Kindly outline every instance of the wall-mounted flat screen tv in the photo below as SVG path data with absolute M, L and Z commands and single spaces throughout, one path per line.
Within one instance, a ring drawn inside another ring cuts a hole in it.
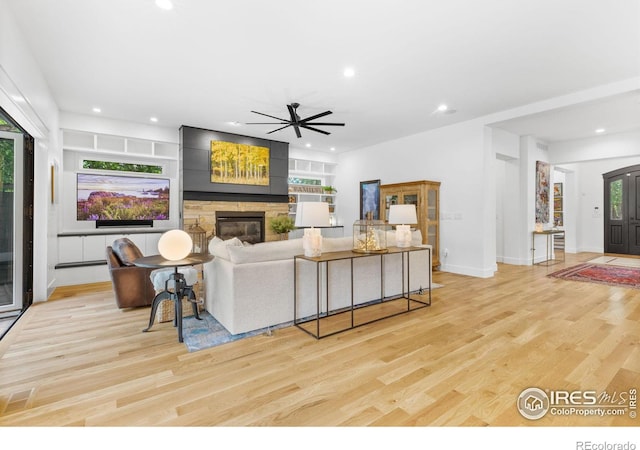
M 170 179 L 140 176 L 129 176 L 77 173 L 77 221 L 93 221 L 106 220 L 110 221 L 153 220 L 169 220 L 169 205 Z

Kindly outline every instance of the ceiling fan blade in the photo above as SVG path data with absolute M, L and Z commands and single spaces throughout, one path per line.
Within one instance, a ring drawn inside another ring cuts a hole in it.
M 332 111 L 325 111 L 325 112 L 314 115 L 301 120 L 300 122 L 308 122 L 317 118 L 323 117 L 327 115 L 332 114 Z
M 254 113 L 268 117 L 278 120 L 284 123 L 288 123 L 289 122 L 288 120 L 279 118 L 274 116 L 259 112 L 255 111 L 250 111 L 253 113 Z
M 331 134 L 330 133 L 323 130 L 318 129 L 310 126 L 306 124 L 300 124 L 300 127 L 311 130 L 317 132 L 327 135 Z
M 279 122 L 250 122 L 246 124 L 273 125 L 284 125 L 266 133 L 269 134 L 274 133 L 288 127 L 293 127 L 298 138 L 302 138 L 301 128 L 303 128 L 326 135 L 331 133 L 315 127 L 320 126 L 345 126 L 344 123 L 317 122 L 313 123 L 311 121 L 334 113 L 330 110 L 310 116 L 304 119 L 301 119 L 297 112 L 297 108 L 301 105 L 297 103 L 286 104 L 291 120 L 284 119 L 274 116 L 256 111 L 250 111 L 253 113 L 268 117 L 276 120 Z
M 279 131 L 290 126 L 293 126 L 290 124 L 288 124 L 284 126 L 276 129 L 266 133 L 269 134 L 273 133 L 277 131 Z
M 291 105 L 287 105 L 287 107 L 291 117 L 291 123 L 297 123 L 299 122 L 299 118 L 294 107 Z

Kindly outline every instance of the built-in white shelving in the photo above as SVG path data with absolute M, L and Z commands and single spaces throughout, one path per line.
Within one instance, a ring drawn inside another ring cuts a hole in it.
M 67 150 L 83 152 L 136 157 L 137 158 L 149 158 L 159 160 L 177 160 L 178 156 L 178 145 L 171 143 L 102 134 L 70 130 L 63 130 L 63 149 Z
M 295 217 L 297 207 L 297 203 L 302 202 L 321 201 L 329 203 L 330 214 L 335 218 L 336 204 L 336 192 L 324 189 L 333 185 L 335 177 L 336 167 L 335 163 L 289 158 L 289 214 Z

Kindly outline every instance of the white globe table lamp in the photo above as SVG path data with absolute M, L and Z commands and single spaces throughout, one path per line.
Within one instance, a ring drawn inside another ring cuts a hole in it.
M 158 250 L 161 256 L 170 261 L 176 261 L 184 259 L 191 253 L 193 244 L 191 236 L 183 230 L 176 229 L 165 232 L 160 238 L 158 244 Z

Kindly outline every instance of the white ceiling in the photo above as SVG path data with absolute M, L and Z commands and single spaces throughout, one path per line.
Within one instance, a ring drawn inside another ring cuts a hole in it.
M 549 143 L 587 138 L 600 135 L 596 130 L 603 130 L 602 135 L 631 131 L 640 129 L 640 91 L 631 91 L 623 94 L 613 95 L 605 98 L 547 111 L 491 124 L 491 126 L 503 129 L 519 135 L 531 135 Z
M 174 9 L 167 12 L 156 7 L 153 0 L 5 0 L 16 16 L 61 111 L 88 114 L 98 105 L 102 116 L 147 124 L 151 116 L 158 117 L 157 125 L 175 128 L 186 125 L 286 141 L 297 147 L 308 143 L 316 150 L 350 150 L 536 102 L 640 76 L 640 0 L 603 1 L 599 0 L 332 0 L 315 1 L 289 0 L 173 0 Z M 550 141 L 592 136 L 595 127 L 624 131 L 640 126 L 640 104 L 636 93 L 495 125 L 522 134 L 533 134 Z M 299 140 L 291 128 L 266 135 L 278 126 L 244 124 L 268 121 L 250 110 L 287 118 L 286 103 L 300 102 L 299 113 L 303 118 L 330 109 L 334 112 L 321 121 L 346 122 L 346 127 L 323 127 L 330 136 L 303 130 Z M 442 102 L 458 112 L 438 115 L 434 112 Z M 355 68 L 356 76 L 346 79 L 342 72 L 346 66 Z

